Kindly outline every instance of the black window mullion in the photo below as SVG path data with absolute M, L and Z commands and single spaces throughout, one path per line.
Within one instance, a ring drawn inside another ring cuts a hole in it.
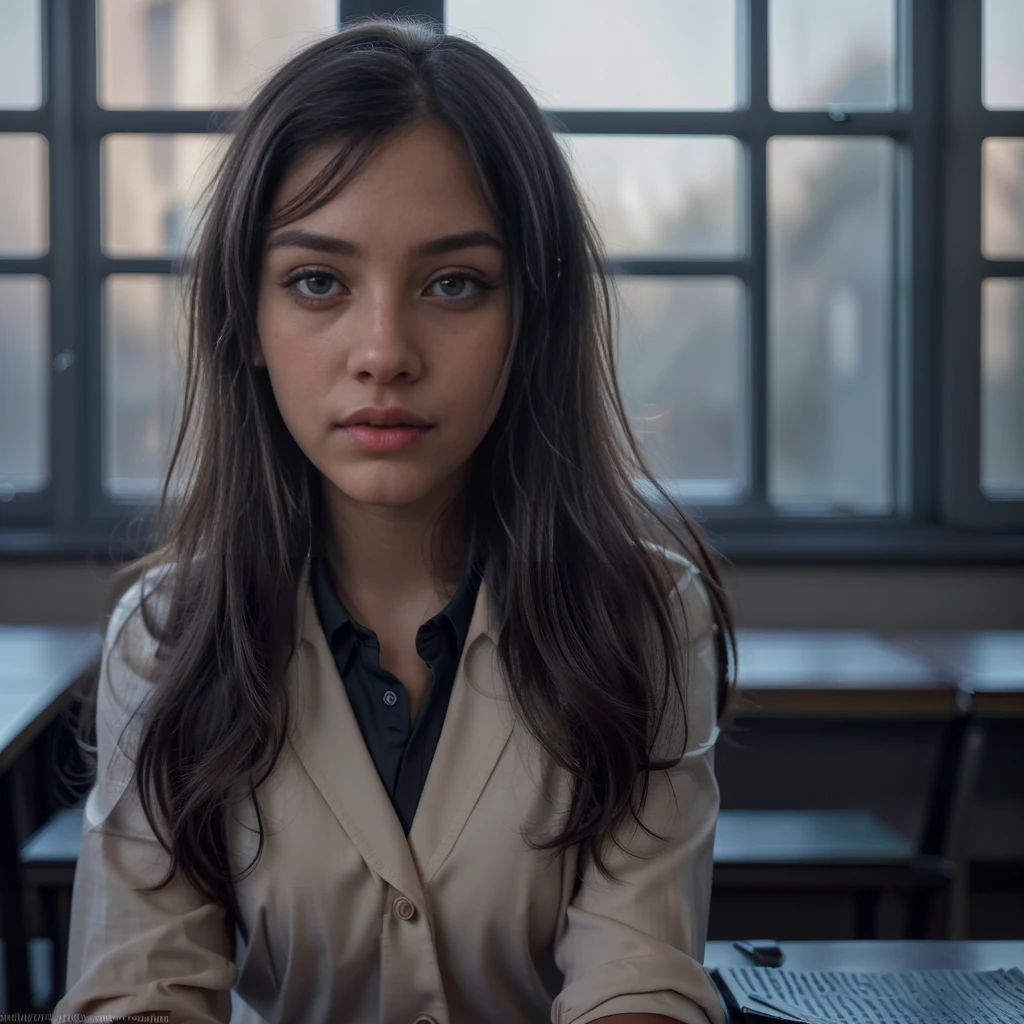
M 75 0 L 52 0 L 44 6 L 44 31 L 50 158 L 49 207 L 50 241 L 50 328 L 51 462 L 53 501 L 53 524 L 58 530 L 72 532 L 80 526 L 82 493 L 81 454 L 84 373 L 87 339 L 83 336 L 80 314 L 81 283 L 76 271 L 80 232 L 76 151 Z
M 444 0 L 416 0 L 403 4 L 392 4 L 376 0 L 339 0 L 339 16 L 342 20 L 375 15 L 414 15 L 430 17 L 441 25 L 444 19 Z
M 547 109 L 543 112 L 554 130 L 573 135 L 602 134 L 610 135 L 729 136 L 745 136 L 750 129 L 750 113 L 745 110 L 700 111 L 680 110 L 595 110 Z
M 108 134 L 190 134 L 224 133 L 232 131 L 242 111 L 230 109 L 217 110 L 203 109 L 108 109 L 99 107 L 94 95 L 88 107 L 86 126 L 89 136 L 99 139 Z
M 0 109 L 0 133 L 31 133 L 47 134 L 50 127 L 50 111 L 48 105 L 47 97 L 44 96 L 43 106 L 39 108 L 26 110 Z M 44 30 L 48 21 L 44 7 Z M 43 39 L 45 48 L 46 40 L 44 35 Z
M 1024 131 L 1024 111 L 1018 110 L 990 110 L 982 107 L 983 113 L 978 123 L 983 126 L 982 135 L 987 136 L 1008 136 L 1019 137 Z
M 945 336 L 943 340 L 944 399 L 943 432 L 944 469 L 943 486 L 945 512 L 952 521 L 970 523 L 980 504 L 980 334 L 982 259 L 980 250 L 981 130 L 971 128 L 981 114 L 982 32 L 981 0 L 963 0 L 948 6 L 947 38 L 949 42 L 949 90 L 946 113 L 951 128 L 946 135 L 947 177 L 945 191 Z M 977 197 L 977 209 L 967 209 L 963 196 Z
M 991 260 L 982 257 L 983 274 L 984 278 L 996 278 L 1001 277 L 1024 278 L 1024 259 Z M 1024 134 L 1024 125 L 1022 125 L 1022 134 Z
M 940 201 L 937 170 L 942 166 L 941 97 L 946 64 L 942 47 L 941 15 L 932 0 L 903 0 L 900 13 L 900 54 L 901 100 L 911 107 L 911 135 L 904 156 L 904 213 L 901 223 L 908 239 L 901 252 L 905 262 L 900 274 L 910 287 L 897 290 L 907 301 L 898 339 L 896 480 L 895 496 L 909 517 L 919 522 L 934 522 L 938 515 L 939 452 L 940 435 L 936 396 L 938 376 L 936 334 L 939 287 Z
M 727 276 L 736 277 L 746 282 L 750 280 L 752 271 L 750 261 L 746 259 L 681 258 L 623 257 L 614 257 L 605 261 L 605 269 L 610 274 L 631 276 L 714 277 Z
M 768 0 L 747 0 L 747 24 L 750 128 L 747 137 L 748 256 L 751 264 L 748 299 L 748 364 L 747 441 L 749 510 L 753 515 L 770 513 L 768 498 L 768 456 L 769 434 L 768 327 L 767 144 L 772 131 L 768 89 L 769 81 Z
M 87 0 L 79 5 L 80 23 L 76 26 L 79 36 L 80 105 L 82 129 L 80 139 L 81 180 L 83 184 L 82 211 L 83 222 L 82 243 L 79 249 L 80 275 L 84 283 L 85 293 L 82 308 L 82 329 L 87 339 L 86 421 L 84 426 L 85 450 L 82 461 L 86 479 L 86 520 L 91 525 L 108 526 L 110 509 L 102 490 L 102 447 L 104 419 L 102 297 L 104 281 L 101 252 L 102 182 L 100 160 L 103 112 L 98 103 L 98 73 L 97 0 Z
M 747 139 L 764 132 L 770 120 L 770 135 L 817 136 L 884 135 L 896 137 L 909 135 L 913 119 L 911 113 L 903 111 L 883 112 L 854 112 L 835 120 L 826 111 L 775 111 L 768 106 L 767 96 L 751 92 L 752 109 L 729 111 L 643 111 L 550 109 L 544 112 L 555 130 L 576 134 L 668 135 L 675 136 L 726 135 Z M 752 46 L 767 48 L 767 40 L 752 39 Z M 764 0 L 751 0 L 752 14 Z
M 926 128 L 934 98 L 934 84 L 928 76 L 933 65 L 928 45 L 926 12 L 911 0 L 899 0 L 896 6 L 897 86 L 897 108 L 909 114 L 908 131 L 897 142 L 892 216 L 895 228 L 892 241 L 893 270 L 892 349 L 890 356 L 891 383 L 889 397 L 892 412 L 890 478 L 894 515 L 909 521 L 926 518 L 934 438 L 926 424 L 930 391 L 927 382 L 928 347 L 917 344 L 927 331 L 929 297 L 922 294 L 918 284 L 927 279 L 931 253 L 925 241 L 935 216 L 921 216 L 929 197 L 928 183 L 937 165 L 938 152 L 930 162 L 920 159 L 928 139 Z
M 34 257 L 0 257 L 0 275 L 40 275 L 49 276 L 52 271 L 52 258 L 49 254 L 44 256 Z M 51 241 L 51 253 L 52 251 L 52 239 Z
M 101 283 L 112 275 L 175 275 L 183 272 L 182 260 L 178 257 L 110 257 L 101 254 L 97 257 L 96 262 Z

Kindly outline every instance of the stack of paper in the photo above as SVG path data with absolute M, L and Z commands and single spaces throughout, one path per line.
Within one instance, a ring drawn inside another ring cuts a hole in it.
M 742 1012 L 744 1021 L 793 1022 L 800 1024 L 1022 1024 L 1024 1020 L 1024 973 L 1018 969 L 990 971 L 938 970 L 891 973 L 863 973 L 820 971 L 793 971 L 773 968 L 747 967 L 719 969 L 718 973 L 729 1000 Z

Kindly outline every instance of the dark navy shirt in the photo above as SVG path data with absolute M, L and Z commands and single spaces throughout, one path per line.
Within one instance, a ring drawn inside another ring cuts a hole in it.
M 314 554 L 311 559 L 311 583 L 318 616 L 368 749 L 406 834 L 409 832 L 447 712 L 452 686 L 478 593 L 481 571 L 471 560 L 452 599 L 444 609 L 418 628 L 415 649 L 431 670 L 431 682 L 414 724 L 410 727 L 410 701 L 403 682 L 379 663 L 380 646 L 376 633 L 356 621 L 339 601 L 331 582 L 329 569 L 322 555 Z

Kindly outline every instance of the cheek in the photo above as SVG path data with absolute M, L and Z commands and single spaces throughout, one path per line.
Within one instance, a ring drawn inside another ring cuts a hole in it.
M 502 367 L 509 345 L 507 317 L 507 308 L 501 307 L 491 311 L 489 322 L 476 332 L 473 338 L 460 346 L 461 350 L 456 358 L 451 361 L 450 371 L 457 380 L 467 413 L 472 415 L 482 434 L 488 429 L 496 416 L 504 396 L 508 380 L 501 379 Z
M 495 418 L 503 396 L 504 384 L 499 379 L 504 352 L 497 346 L 480 344 L 462 354 L 460 358 L 453 360 L 448 371 L 454 407 L 461 410 L 461 427 L 468 432 L 482 437 Z
M 509 344 L 508 338 L 502 335 L 502 340 L 489 359 L 486 372 L 486 386 L 480 383 L 481 402 L 486 420 L 486 426 L 488 429 L 496 416 L 504 398 L 508 382 L 507 371 L 502 377 L 503 363 L 508 352 Z
M 269 377 L 282 414 L 288 422 L 292 416 L 307 418 L 318 406 L 327 377 L 327 365 L 323 348 L 309 332 L 309 327 L 272 300 L 261 302 L 257 322 L 261 349 Z

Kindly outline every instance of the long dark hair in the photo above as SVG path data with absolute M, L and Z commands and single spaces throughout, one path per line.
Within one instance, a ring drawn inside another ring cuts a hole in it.
M 511 301 L 507 391 L 494 423 L 472 458 L 467 521 L 501 613 L 499 655 L 519 718 L 572 782 L 572 803 L 561 833 L 532 847 L 557 851 L 578 843 L 608 878 L 601 848 L 630 814 L 639 822 L 651 772 L 676 765 L 687 738 L 672 761 L 652 759 L 668 701 L 670 678 L 683 698 L 688 629 L 674 601 L 668 560 L 648 540 L 685 556 L 700 574 L 710 600 L 719 649 L 718 707 L 725 710 L 733 638 L 731 617 L 712 554 L 682 510 L 651 474 L 631 431 L 615 378 L 615 309 L 605 273 L 603 245 L 551 128 L 527 89 L 484 48 L 416 20 L 375 18 L 354 22 L 296 55 L 265 83 L 240 119 L 214 181 L 189 278 L 187 352 L 181 420 L 159 506 L 157 545 L 114 575 L 108 613 L 139 578 L 162 581 L 139 601 L 158 654 L 146 671 L 156 685 L 146 705 L 134 779 L 146 817 L 171 857 L 164 887 L 179 870 L 200 893 L 238 915 L 233 883 L 254 867 L 264 848 L 262 827 L 256 856 L 240 877 L 229 868 L 225 809 L 240 796 L 257 803 L 256 790 L 272 771 L 287 736 L 289 714 L 283 673 L 294 652 L 296 590 L 318 526 L 319 478 L 281 419 L 265 370 L 251 364 L 262 250 L 267 231 L 326 203 L 393 133 L 425 118 L 445 124 L 466 144 L 507 247 Z M 268 221 L 276 191 L 289 166 L 310 146 L 336 139 L 338 155 L 274 222 Z M 160 621 L 148 605 L 157 590 L 162 594 Z

